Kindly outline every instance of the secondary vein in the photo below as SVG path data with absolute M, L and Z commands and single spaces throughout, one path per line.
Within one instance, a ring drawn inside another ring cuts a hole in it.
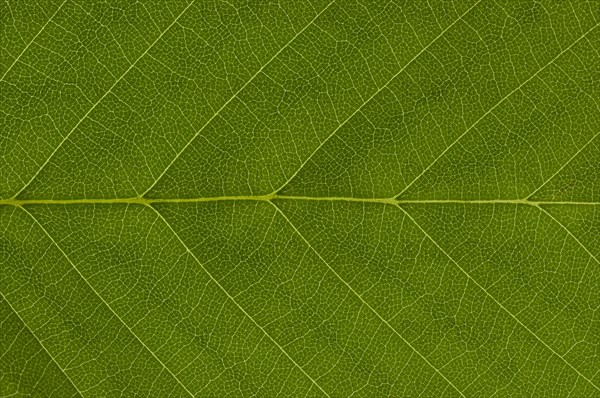
M 595 25 L 576 40 L 564 49 L 550 61 L 538 70 L 514 89 L 502 98 L 472 124 L 438 155 L 427 167 L 423 169 L 419 175 L 406 185 L 404 189 L 395 196 L 396 199 L 403 194 L 417 181 L 452 148 L 466 135 L 476 126 L 506 100 L 511 97 L 514 93 L 518 91 L 534 78 L 541 72 L 550 65 L 551 65 L 580 41 L 600 25 L 600 23 Z
M 418 355 L 437 373 L 447 382 L 463 397 L 465 396 L 450 380 L 421 353 L 407 340 L 384 318 L 369 304 L 362 297 L 357 291 L 353 289 L 351 285 L 337 273 L 321 255 L 300 232 L 287 216 L 279 207 L 272 203 L 278 213 L 282 216 L 295 232 L 305 243 L 319 258 L 337 278 L 347 286 L 351 292 L 355 295 L 387 326 L 406 344 Z
M 176 18 L 171 23 L 163 32 L 161 32 L 155 40 L 128 68 L 94 104 L 92 106 L 79 120 L 71 130 L 66 134 L 58 145 L 46 159 L 42 165 L 38 168 L 36 172 L 22 188 L 12 197 L 15 198 L 29 186 L 46 166 L 62 146 L 79 126 L 102 101 L 114 88 L 135 66 L 162 37 L 179 19 L 191 6 L 195 0 L 192 0 Z
M 64 0 L 48 20 L 31 40 L 19 54 L 7 69 L 3 75 L 0 79 L 0 81 L 4 81 L 5 78 L 15 65 L 20 59 L 27 50 L 34 42 L 40 34 L 44 31 L 47 26 L 61 9 L 68 0 Z
M 518 318 L 513 314 L 484 287 L 476 280 L 453 258 L 449 254 L 446 250 L 442 248 L 416 220 L 412 216 L 409 212 L 399 205 L 397 207 L 403 212 L 424 235 L 454 264 L 459 268 L 461 272 L 479 288 L 494 302 L 520 325 L 525 329 L 556 356 L 560 358 L 563 362 L 576 372 L 580 376 L 590 383 L 593 387 L 600 391 L 600 388 L 589 378 L 583 374 L 561 355 L 543 340 Z
M 479 0 L 468 9 L 453 22 L 440 32 L 440 34 L 434 38 L 431 42 L 424 47 L 396 73 L 382 86 L 365 101 L 349 116 L 319 144 L 292 175 L 278 188 L 273 192 L 275 193 L 280 191 L 290 183 L 320 149 L 350 120 L 366 105 L 391 83 L 399 75 L 433 44 L 440 38 L 453 26 L 459 21 L 481 2 L 481 0 Z
M 332 1 L 322 10 L 303 28 L 282 47 L 242 86 L 235 92 L 233 96 L 222 105 L 196 132 L 188 142 L 178 151 L 176 155 L 167 166 L 154 181 L 141 195 L 142 196 L 146 195 L 162 178 L 175 162 L 181 155 L 210 123 L 219 115 L 221 111 L 243 91 L 273 60 L 293 42 L 310 26 L 315 22 L 317 18 L 331 6 L 336 0 Z
M 48 350 L 42 342 L 37 336 L 31 328 L 30 328 L 10 302 L 4 295 L 0 293 L 0 301 L 2 300 L 6 301 L 7 304 L 24 326 L 31 334 L 40 345 L 49 357 L 56 365 L 65 376 L 69 382 L 79 394 L 79 395 L 83 397 L 83 393 L 78 389 L 76 385 L 70 377 Z
M 91 290 L 125 327 L 131 334 L 157 361 L 174 379 L 190 396 L 195 397 L 187 388 L 177 377 L 155 354 L 133 331 L 112 308 L 94 288 L 88 280 L 79 270 L 67 255 L 65 252 L 33 214 L 23 207 L 20 208 L 29 215 L 34 222 L 44 233 L 61 253 L 80 277 Z
M 264 328 L 257 322 L 250 315 L 221 284 L 208 270 L 200 260 L 196 256 L 169 223 L 157 209 L 149 205 L 149 206 L 165 224 L 184 248 L 192 257 L 209 277 L 226 295 L 240 310 L 245 316 L 249 319 L 263 332 L 266 337 L 270 339 L 293 364 L 306 376 L 311 380 L 314 385 L 318 388 L 328 397 L 330 397 L 330 395 L 294 360 L 274 338 L 270 336 Z

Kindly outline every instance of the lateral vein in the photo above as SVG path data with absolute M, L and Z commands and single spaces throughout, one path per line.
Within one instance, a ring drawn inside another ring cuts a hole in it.
M 569 235 L 585 250 L 590 257 L 594 259 L 596 263 L 600 264 L 600 260 L 577 238 L 565 225 L 556 218 L 549 212 L 541 206 L 537 205 L 538 208 L 555 222 Z
M 65 376 L 69 382 L 75 389 L 79 394 L 79 395 L 83 397 L 83 393 L 79 390 L 73 381 L 63 368 L 60 365 L 37 336 L 34 332 L 27 324 L 5 296 L 0 292 L 0 300 L 4 300 L 15 314 L 24 326 L 31 334 L 50 358 L 56 365 Z
M 150 205 L 148 205 L 158 216 L 165 224 L 185 249 L 189 253 L 208 276 L 227 296 L 242 312 L 252 322 L 263 332 L 266 337 L 270 339 L 293 364 L 306 376 L 311 380 L 313 384 L 317 387 L 328 397 L 330 396 L 297 362 L 293 359 L 275 339 L 271 337 L 263 327 L 257 322 L 250 315 L 221 284 L 208 270 L 200 260 L 196 256 L 173 228 L 170 224 L 156 208 Z
M 148 52 L 179 19 L 191 6 L 195 0 L 192 0 L 185 8 L 155 40 L 128 68 L 92 106 L 75 125 L 63 138 L 58 145 L 30 179 L 17 193 L 13 195 L 13 198 L 17 198 L 36 178 L 39 174 L 46 166 L 62 146 L 79 126 L 90 114 L 96 107 L 114 88 L 129 72 Z
M 506 100 L 519 90 L 546 68 L 552 64 L 581 40 L 600 25 L 600 22 L 588 30 L 580 37 L 564 49 L 550 61 L 538 70 L 514 89 L 502 98 L 486 112 L 480 117 L 439 154 L 427 167 L 423 169 L 421 173 L 410 182 L 406 186 L 402 191 L 395 196 L 396 199 L 403 194 L 417 181 L 435 164 L 469 132 Z
M 4 81 L 4 79 L 12 69 L 26 51 L 34 42 L 40 34 L 44 31 L 47 26 L 53 19 L 56 15 L 62 8 L 67 1 L 68 0 L 64 0 L 61 4 L 51 16 L 48 20 L 31 40 L 19 54 L 7 69 L 3 75 L 0 79 L 0 81 Z
M 367 303 L 357 291 L 353 289 L 351 285 L 337 273 L 301 233 L 286 215 L 278 206 L 271 202 L 270 202 L 276 210 L 286 221 L 292 228 L 295 232 L 305 243 L 319 258 L 328 268 L 329 270 L 333 272 L 340 281 L 344 283 L 349 290 L 355 295 L 387 326 L 406 344 L 418 355 L 447 382 L 462 396 L 465 397 L 465 395 L 437 368 L 407 340 L 384 318 L 369 304 Z
M 414 224 L 447 258 L 459 268 L 461 272 L 479 288 L 494 302 L 520 325 L 525 329 L 556 356 L 560 358 L 563 362 L 576 372 L 580 376 L 590 383 L 595 388 L 600 391 L 600 387 L 593 383 L 591 379 L 587 377 L 583 374 L 561 355 L 551 347 L 511 312 L 499 301 L 487 291 L 487 289 L 471 276 L 458 262 L 452 258 L 446 250 L 442 248 L 416 220 L 412 217 L 410 213 L 398 204 L 397 206 Z
M 146 195 L 162 178 L 175 162 L 181 155 L 210 123 L 219 115 L 221 111 L 243 91 L 273 60 L 293 42 L 310 26 L 315 22 L 317 18 L 331 6 L 336 1 L 333 0 L 322 10 L 303 28 L 289 41 L 262 66 L 248 81 L 235 92 L 233 96 L 222 105 L 196 132 L 192 137 L 182 148 L 171 161 L 163 171 L 145 191 L 140 196 Z
M 79 270 L 67 255 L 66 253 L 37 219 L 32 213 L 28 211 L 25 207 L 21 207 L 22 210 L 27 213 L 40 228 L 62 254 L 76 272 L 93 292 L 111 312 L 127 329 L 131 334 L 158 362 L 190 396 L 195 397 L 177 377 L 155 354 L 133 331 L 112 308 L 96 290 L 87 279 Z
M 311 159 L 338 131 L 341 128 L 350 120 L 366 105 L 383 90 L 424 52 L 441 37 L 453 26 L 459 21 L 463 19 L 471 10 L 479 4 L 483 0 L 479 0 L 468 9 L 453 22 L 449 25 L 437 36 L 428 44 L 424 47 L 382 86 L 365 101 L 333 131 L 320 144 L 307 158 L 291 176 L 278 188 L 273 192 L 276 193 L 280 191 L 289 184 Z

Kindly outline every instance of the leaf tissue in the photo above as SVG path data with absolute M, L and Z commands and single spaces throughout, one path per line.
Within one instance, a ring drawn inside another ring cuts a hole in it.
M 591 0 L 136 0 L 5 0 L 0 6 L 0 397 L 600 397 L 600 2 Z

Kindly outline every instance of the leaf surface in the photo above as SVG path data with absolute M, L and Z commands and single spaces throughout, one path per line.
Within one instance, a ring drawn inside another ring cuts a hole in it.
M 600 128 L 600 3 L 588 1 L 281 1 L 22 1 L 1 4 L 0 124 L 0 396 L 337 396 L 600 397 Z

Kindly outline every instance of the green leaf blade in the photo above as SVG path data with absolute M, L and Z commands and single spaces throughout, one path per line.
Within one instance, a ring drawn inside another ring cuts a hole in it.
M 81 396 L 68 377 L 59 367 L 46 350 L 23 322 L 17 313 L 3 297 L 0 297 L 0 322 L 3 331 L 0 342 L 2 376 L 0 378 L 0 395 L 5 396 L 27 395 L 37 397 L 72 397 Z
M 2 277 L 0 281 L 4 298 L 20 316 L 25 324 L 41 342 L 56 362 L 83 394 L 113 394 L 117 391 L 132 394 L 136 391 L 150 395 L 185 396 L 185 391 L 180 384 L 139 340 L 119 318 L 62 251 L 56 242 L 26 210 L 9 206 L 2 206 L 0 213 L 3 236 L 7 249 L 2 254 Z
M 600 294 L 599 186 L 600 182 L 600 8 L 597 2 L 582 0 L 295 1 L 211 0 L 153 1 L 10 0 L 0 5 L 0 396 L 347 397 L 600 397 Z

